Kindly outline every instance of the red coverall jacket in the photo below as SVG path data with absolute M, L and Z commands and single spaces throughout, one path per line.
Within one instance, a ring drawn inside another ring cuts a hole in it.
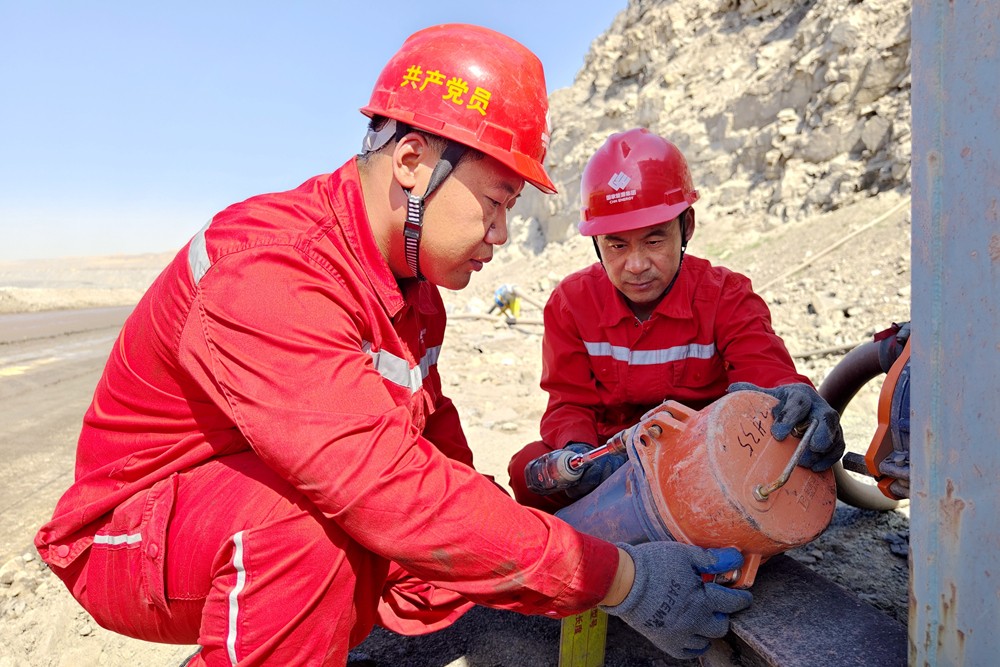
M 645 322 L 637 320 L 598 262 L 565 278 L 552 293 L 544 309 L 543 369 L 540 386 L 550 395 L 540 426 L 542 441 L 528 446 L 514 456 L 509 469 L 512 487 L 519 502 L 551 510 L 569 503 L 562 493 L 544 498 L 529 491 L 523 479 L 523 468 L 534 458 L 572 442 L 603 445 L 609 437 L 636 423 L 645 412 L 668 399 L 699 409 L 724 395 L 730 383 L 747 380 L 763 387 L 810 381 L 798 373 L 781 339 L 774 333 L 766 303 L 752 291 L 749 278 L 687 254 L 674 287 Z
M 437 367 L 445 326 L 445 313 L 438 289 L 427 282 L 404 281 L 401 288 L 378 249 L 367 218 L 356 164 L 352 159 L 335 173 L 314 178 L 292 191 L 253 198 L 222 211 L 184 248 L 149 290 L 123 327 L 98 386 L 79 439 L 75 480 L 34 540 L 43 559 L 55 568 L 66 568 L 93 545 L 96 527 L 129 498 L 173 474 L 230 453 L 251 450 L 375 557 L 394 561 L 413 574 L 479 603 L 530 613 L 565 615 L 593 607 L 607 592 L 618 561 L 614 545 L 578 533 L 551 516 L 518 505 L 475 469 L 454 405 L 442 392 Z

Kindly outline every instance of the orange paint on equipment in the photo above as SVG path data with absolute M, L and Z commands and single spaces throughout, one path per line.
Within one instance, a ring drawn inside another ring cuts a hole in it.
M 880 464 L 893 453 L 892 424 L 892 407 L 900 376 L 910 359 L 910 342 L 911 338 L 907 338 L 903 351 L 890 368 L 881 388 L 877 411 L 878 423 L 877 428 L 865 457 L 866 466 L 869 472 L 877 481 L 878 487 L 887 498 L 894 500 L 901 500 L 900 496 L 894 494 L 890 488 L 895 478 L 883 475 L 880 469 Z
M 669 400 L 644 415 L 639 423 L 621 434 L 630 461 L 592 493 L 556 514 L 580 530 L 611 541 L 641 542 L 667 538 L 704 547 L 736 547 L 744 556 L 744 566 L 723 583 L 742 588 L 751 587 L 759 566 L 769 557 L 810 542 L 824 531 L 832 519 L 836 503 L 836 485 L 832 470 L 817 473 L 799 465 L 790 466 L 801 439 L 792 435 L 779 443 L 770 435 L 775 398 L 759 392 L 745 391 L 728 394 L 699 412 Z
M 834 514 L 837 489 L 832 471 L 817 473 L 796 465 L 785 483 L 760 501 L 753 491 L 779 479 L 794 453 L 798 440 L 794 435 L 779 443 L 770 435 L 771 409 L 778 401 L 769 395 L 744 391 L 728 395 L 698 413 L 670 400 L 642 418 L 643 432 L 637 431 L 635 449 L 651 483 L 649 488 L 657 509 L 671 535 L 677 540 L 704 547 L 735 547 L 743 553 L 745 561 L 734 587 L 750 587 L 760 564 L 769 557 L 812 541 L 826 529 Z

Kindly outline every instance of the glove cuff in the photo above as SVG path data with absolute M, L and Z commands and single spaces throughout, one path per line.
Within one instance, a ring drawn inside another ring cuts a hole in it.
M 623 600 L 618 605 L 612 606 L 599 605 L 601 610 L 612 615 L 620 616 L 633 610 L 642 599 L 648 576 L 648 568 L 643 564 L 639 564 L 642 559 L 638 554 L 640 550 L 627 543 L 619 543 L 615 545 L 627 553 L 633 559 L 635 575 L 631 589 Z

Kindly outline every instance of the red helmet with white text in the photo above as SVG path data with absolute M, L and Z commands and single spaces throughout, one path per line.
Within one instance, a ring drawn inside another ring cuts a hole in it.
M 549 141 L 547 122 L 548 101 L 542 65 L 533 53 L 514 39 L 486 28 L 465 24 L 446 24 L 423 29 L 411 35 L 383 69 L 374 87 L 370 101 L 361 111 L 367 116 L 380 115 L 476 149 L 496 159 L 544 192 L 553 193 L 557 190 L 542 166 Z
M 672 220 L 698 200 L 698 192 L 694 189 L 686 160 L 674 144 L 644 128 L 639 128 L 611 135 L 589 160 L 584 170 L 581 181 L 582 216 L 579 228 L 583 235 L 596 236 L 643 228 Z

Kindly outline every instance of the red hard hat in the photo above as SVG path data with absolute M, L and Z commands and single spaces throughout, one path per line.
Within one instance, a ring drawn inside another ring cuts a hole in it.
M 589 160 L 584 170 L 581 181 L 582 219 L 579 225 L 580 232 L 587 236 L 603 235 L 642 228 L 672 220 L 700 198 L 693 186 L 686 160 L 675 145 L 643 127 L 611 135 L 604 144 Z
M 542 166 L 549 139 L 546 116 L 548 105 L 542 65 L 536 56 L 520 43 L 504 35 L 482 27 L 464 24 L 445 24 L 424 29 L 410 36 L 382 71 L 374 87 L 370 101 L 361 111 L 368 116 L 381 115 L 476 149 L 496 159 L 544 192 L 553 193 L 557 190 Z

